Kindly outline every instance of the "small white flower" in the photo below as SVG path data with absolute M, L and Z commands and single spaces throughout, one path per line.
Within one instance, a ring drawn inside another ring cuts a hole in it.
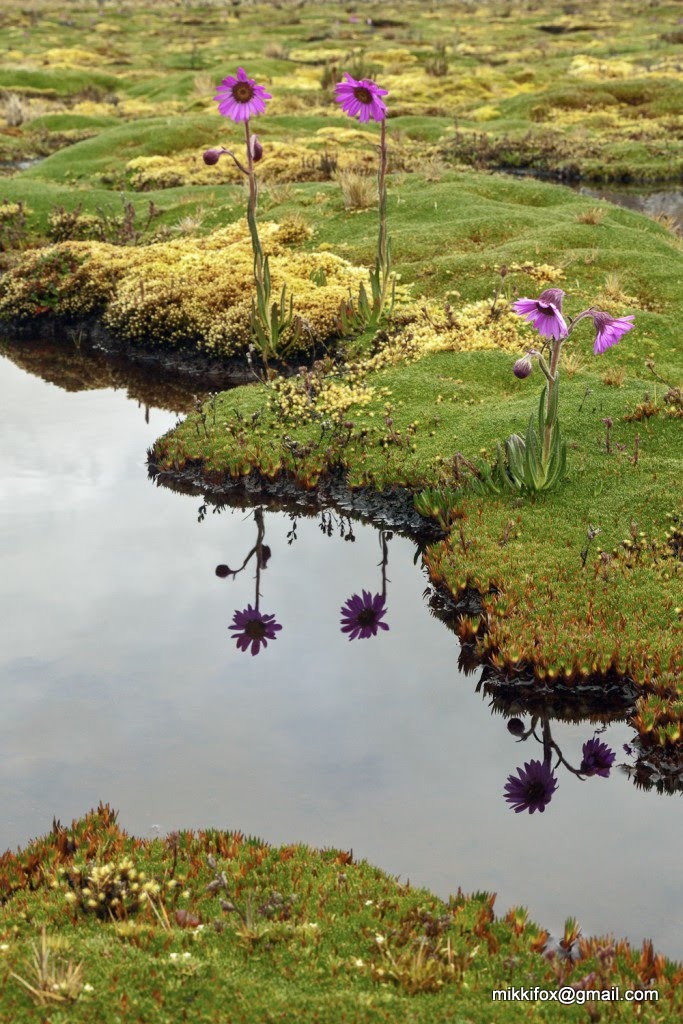
M 356 958 L 354 961 L 354 965 L 359 968 L 362 968 L 364 965 L 364 961 L 360 958 Z
M 375 940 L 378 945 L 382 944 L 386 941 L 384 936 L 380 934 L 376 934 L 375 936 Z
M 87 983 L 83 985 L 83 991 L 86 992 L 90 992 L 94 991 L 94 987 L 91 984 Z
M 169 955 L 169 959 L 173 960 L 177 960 L 179 956 L 180 955 L 176 952 L 171 952 Z
M 192 954 L 189 952 L 184 952 L 182 955 L 183 959 L 190 959 Z
M 3 952 L 7 951 L 10 947 L 9 944 L 5 943 L 4 944 L 0 944 L 0 951 Z
M 366 900 L 365 902 L 365 906 L 369 906 L 373 905 L 373 900 Z

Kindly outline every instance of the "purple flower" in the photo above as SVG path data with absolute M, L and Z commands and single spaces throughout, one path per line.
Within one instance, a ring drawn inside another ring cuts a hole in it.
M 618 343 L 623 335 L 633 328 L 634 315 L 615 318 L 604 312 L 592 310 L 589 314 L 592 318 L 597 331 L 594 346 L 594 355 L 602 354 L 609 348 Z
M 524 379 L 530 375 L 532 371 L 532 364 L 531 359 L 527 356 L 525 356 L 516 361 L 513 367 L 513 374 L 520 379 Z
M 382 621 L 387 611 L 385 601 L 380 593 L 373 595 L 368 591 L 362 591 L 362 597 L 356 593 L 341 607 L 341 631 L 349 634 L 349 640 L 360 638 L 364 639 L 377 635 L 378 629 L 388 630 L 389 626 Z
M 258 654 L 262 646 L 267 647 L 267 641 L 276 639 L 276 633 L 283 628 L 275 619 L 274 615 L 263 615 L 258 609 L 248 605 L 245 610 L 235 610 L 233 620 L 229 628 L 236 631 L 231 637 L 237 641 L 237 648 L 243 651 L 247 651 L 251 645 L 251 656 Z
M 380 87 L 370 79 L 356 80 L 349 74 L 345 73 L 346 81 L 336 85 L 336 102 L 340 103 L 344 112 L 351 117 L 358 115 L 361 123 L 368 122 L 371 117 L 378 122 L 386 119 L 387 109 L 381 97 L 387 95 L 388 91 Z
M 513 309 L 536 328 L 542 337 L 547 337 L 557 340 L 563 338 L 567 335 L 567 326 L 561 312 L 564 293 L 561 289 L 552 288 L 544 290 L 537 299 L 522 298 L 513 303 Z
M 580 768 L 581 773 L 589 776 L 598 775 L 605 778 L 609 777 L 610 772 L 615 760 L 616 754 L 607 744 L 594 737 L 583 744 L 583 759 Z
M 505 788 L 505 798 L 517 814 L 527 809 L 532 815 L 536 810 L 543 812 L 553 796 L 558 784 L 550 766 L 537 760 L 533 760 L 524 764 L 524 769 L 518 768 L 518 778 L 514 774 L 509 776 Z
M 228 76 L 219 84 L 215 98 L 218 103 L 218 108 L 221 115 L 229 117 L 237 123 L 248 120 L 252 116 L 265 113 L 265 101 L 273 97 L 253 80 L 248 78 L 243 68 L 239 68 L 236 77 Z

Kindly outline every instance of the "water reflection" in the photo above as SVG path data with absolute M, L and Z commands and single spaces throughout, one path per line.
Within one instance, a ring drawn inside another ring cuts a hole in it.
M 17 845 L 105 799 L 119 809 L 123 826 L 138 834 L 188 827 L 238 828 L 276 843 L 297 841 L 343 848 L 446 896 L 455 889 L 496 891 L 500 913 L 512 904 L 528 905 L 531 916 L 557 933 L 568 916 L 576 915 L 585 931 L 652 939 L 670 955 L 683 955 L 683 941 L 670 907 L 683 893 L 679 863 L 683 826 L 670 798 L 658 796 L 656 778 L 677 789 L 661 758 L 641 750 L 626 721 L 629 702 L 608 690 L 608 707 L 582 695 L 511 686 L 483 671 L 436 615 L 446 616 L 443 594 L 422 596 L 426 582 L 412 541 L 385 524 L 385 534 L 330 510 L 309 519 L 295 500 L 289 512 L 268 511 L 264 502 L 196 515 L 196 499 L 148 484 L 144 451 L 176 416 L 151 407 L 148 424 L 123 387 L 68 393 L 0 358 L 0 560 L 0 685 L 4 707 L 0 728 L 0 848 Z M 554 768 L 560 787 L 543 814 L 512 814 L 503 796 L 504 781 L 519 766 L 521 749 L 543 763 L 545 750 L 531 734 L 519 749 L 504 722 L 517 717 L 527 732 L 536 715 L 536 736 L 543 741 L 545 718 L 565 762 L 580 771 L 592 733 L 616 752 L 630 746 L 629 765 L 586 782 L 560 765 Z M 386 598 L 389 628 L 352 644 L 340 629 L 340 608 L 364 592 Z M 260 584 L 262 608 L 283 627 L 256 658 L 237 646 L 234 609 L 254 608 Z
M 255 563 L 255 592 L 254 607 L 249 603 L 245 609 L 236 609 L 230 629 L 235 631 L 231 637 L 237 641 L 237 649 L 244 652 L 250 650 L 253 657 L 268 646 L 268 640 L 273 641 L 282 627 L 272 614 L 264 614 L 259 607 L 261 595 L 261 572 L 266 569 L 271 555 L 271 548 L 264 543 L 265 531 L 263 508 L 259 507 L 253 512 L 253 518 L 257 528 L 257 540 L 244 559 L 240 567 L 234 570 L 222 563 L 216 567 L 215 576 L 236 579 L 239 574 L 244 571 L 253 559 Z
M 527 811 L 532 814 L 536 811 L 543 812 L 559 786 L 555 771 L 561 766 L 578 778 L 584 780 L 595 775 L 608 778 L 616 757 L 615 752 L 595 735 L 583 744 L 581 761 L 579 767 L 572 766 L 552 736 L 550 718 L 546 715 L 532 717 L 528 729 L 520 718 L 512 718 L 507 722 L 508 731 L 517 738 L 517 742 L 524 742 L 532 738 L 543 747 L 543 761 L 532 760 L 517 769 L 517 776 L 509 774 L 505 788 L 505 799 L 516 813 Z M 556 756 L 556 764 L 551 764 Z
M 111 389 L 124 391 L 129 399 L 142 409 L 145 420 L 149 424 L 150 409 L 157 409 L 186 414 L 207 397 L 207 391 L 203 387 L 189 383 L 187 378 L 176 372 L 134 361 L 122 354 L 109 356 L 95 348 L 78 344 L 77 339 L 64 336 L 57 340 L 25 339 L 18 341 L 0 338 L 0 354 L 28 373 L 69 392 L 77 392 Z
M 369 590 L 362 590 L 362 594 L 354 593 L 341 608 L 341 632 L 348 635 L 348 640 L 365 639 L 377 636 L 379 630 L 388 631 L 390 627 L 384 620 L 387 613 L 387 586 L 388 542 L 394 534 L 380 529 L 378 536 L 382 555 L 380 563 L 381 575 L 381 591 L 373 595 Z

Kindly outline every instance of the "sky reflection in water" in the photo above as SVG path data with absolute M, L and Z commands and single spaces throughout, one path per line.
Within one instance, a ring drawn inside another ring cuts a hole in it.
M 394 534 L 387 542 L 385 630 L 351 640 L 342 631 L 341 610 L 354 595 L 382 593 L 382 553 L 376 530 L 353 523 L 354 542 L 328 535 L 315 520 L 298 519 L 294 543 L 290 516 L 266 512 L 262 542 L 271 550 L 261 570 L 262 606 L 283 628 L 255 657 L 237 648 L 230 629 L 236 611 L 254 603 L 254 561 L 235 577 L 215 575 L 217 565 L 239 566 L 259 535 L 252 511 L 210 513 L 197 523 L 198 500 L 155 487 L 146 478 L 145 447 L 175 422 L 175 414 L 152 409 L 148 416 L 120 390 L 65 392 L 0 358 L 0 681 L 4 706 L 0 730 L 0 850 L 49 829 L 53 814 L 65 822 L 103 799 L 119 809 L 123 826 L 141 835 L 183 827 L 238 828 L 276 843 L 297 841 L 341 847 L 445 896 L 458 888 L 497 890 L 499 914 L 513 904 L 527 904 L 533 918 L 556 932 L 574 914 L 585 931 L 651 938 L 669 955 L 683 956 L 683 941 L 670 908 L 683 894 L 679 858 L 683 834 L 677 798 L 639 791 L 619 770 L 583 780 L 561 766 L 555 772 L 559 784 L 543 814 L 513 813 L 503 797 L 506 778 L 531 758 L 543 760 L 544 721 L 535 723 L 541 746 L 531 737 L 518 744 L 501 716 L 491 716 L 476 687 L 477 675 L 466 677 L 457 670 L 458 640 L 430 613 L 422 597 L 425 582 L 411 542 Z M 552 738 L 569 764 L 579 768 L 594 726 L 552 723 Z M 631 730 L 617 722 L 599 736 L 622 760 Z

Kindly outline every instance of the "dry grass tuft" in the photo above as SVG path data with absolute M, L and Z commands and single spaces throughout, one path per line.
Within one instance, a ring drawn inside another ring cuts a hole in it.
M 28 979 L 13 972 L 11 976 L 28 991 L 35 1005 L 43 1007 L 64 1004 L 76 1001 L 83 989 L 83 970 L 81 961 L 76 964 L 72 961 L 52 960 L 51 942 L 43 925 L 39 944 L 33 944 L 33 958 L 27 966 L 29 975 Z
M 345 210 L 351 210 L 368 209 L 377 203 L 377 187 L 375 178 L 352 170 L 342 170 L 336 173 L 336 180 L 341 188 Z
M 562 369 L 567 375 L 571 377 L 582 372 L 585 368 L 586 364 L 580 353 L 574 351 L 566 355 L 562 361 Z
M 608 386 L 618 387 L 622 387 L 626 378 L 626 369 L 618 366 L 611 366 L 604 374 L 602 379 L 604 384 Z
M 577 222 L 592 225 L 598 225 L 604 222 L 606 212 L 603 207 L 594 207 L 590 209 L 578 214 L 576 218 Z

